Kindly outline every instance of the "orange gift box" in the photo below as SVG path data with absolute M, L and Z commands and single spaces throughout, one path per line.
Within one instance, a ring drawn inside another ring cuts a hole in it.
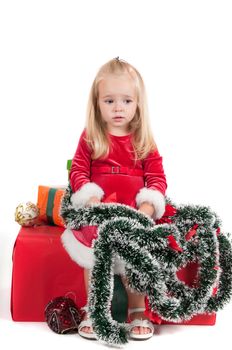
M 50 225 L 54 225 L 62 227 L 64 227 L 64 223 L 60 215 L 59 214 L 61 202 L 63 195 L 64 195 L 65 187 L 55 187 L 43 186 L 39 186 L 38 189 L 38 194 L 37 205 L 39 209 L 40 213 L 39 215 L 39 219 L 43 222 Z

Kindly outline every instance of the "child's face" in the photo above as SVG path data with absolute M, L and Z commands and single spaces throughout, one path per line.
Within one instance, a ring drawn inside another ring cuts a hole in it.
M 114 75 L 110 75 L 106 76 L 103 80 L 101 80 L 98 87 L 99 97 L 98 101 L 102 119 L 106 122 L 108 131 L 114 134 L 122 135 L 128 132 L 128 127 L 130 122 L 134 117 L 136 111 L 137 105 L 137 100 L 135 88 L 133 81 L 128 74 L 124 74 L 119 76 Z

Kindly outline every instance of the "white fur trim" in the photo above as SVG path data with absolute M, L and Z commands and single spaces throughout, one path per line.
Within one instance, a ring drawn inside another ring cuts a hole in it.
M 93 182 L 89 182 L 85 184 L 80 188 L 80 189 L 73 194 L 72 194 L 71 198 L 71 202 L 74 207 L 76 207 L 76 208 L 85 206 L 89 199 L 94 196 L 101 200 L 104 195 L 104 192 L 100 186 Z
M 93 268 L 94 264 L 94 259 L 93 248 L 90 248 L 86 246 L 76 239 L 74 235 L 73 234 L 71 229 L 66 229 L 61 236 L 61 240 L 64 247 L 66 251 L 67 251 L 71 258 L 73 260 L 79 265 L 82 267 L 89 269 Z
M 140 189 L 139 193 L 136 196 L 136 203 L 138 208 L 143 202 L 147 202 L 153 205 L 155 209 L 155 214 L 154 212 L 153 218 L 154 220 L 159 219 L 162 217 L 165 211 L 165 200 L 164 196 L 160 191 L 151 189 L 145 187 L 141 189 Z
M 88 269 L 92 269 L 95 261 L 93 248 L 90 248 L 86 246 L 76 239 L 74 235 L 73 234 L 71 229 L 66 229 L 61 236 L 61 241 L 65 249 L 69 255 L 72 260 L 82 267 Z M 121 274 L 125 275 L 125 264 L 117 255 L 115 259 L 114 273 L 117 274 Z

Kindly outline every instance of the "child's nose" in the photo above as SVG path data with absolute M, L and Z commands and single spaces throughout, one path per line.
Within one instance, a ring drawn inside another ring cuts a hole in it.
M 115 111 L 119 111 L 123 109 L 123 105 L 121 101 L 116 101 L 115 104 Z

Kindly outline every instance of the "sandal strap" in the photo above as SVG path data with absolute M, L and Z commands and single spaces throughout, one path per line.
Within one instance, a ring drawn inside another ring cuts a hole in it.
M 128 326 L 129 332 L 132 328 L 137 327 L 142 327 L 149 328 L 153 334 L 154 330 L 154 325 L 150 321 L 146 319 L 142 320 L 138 319 L 136 319 L 132 321 L 128 324 L 127 328 Z
M 129 308 L 128 311 L 128 316 L 129 316 L 133 313 L 140 312 L 144 312 L 146 310 L 143 306 L 143 308 Z
M 81 328 L 86 327 L 92 327 L 92 323 L 91 319 L 89 319 L 81 321 L 78 327 L 78 330 L 81 330 Z
M 84 337 L 84 338 L 97 340 L 97 337 L 95 332 L 93 331 L 90 333 L 82 331 L 82 328 L 87 327 L 92 327 L 92 323 L 91 319 L 89 319 L 81 321 L 78 327 L 78 332 L 80 336 Z

